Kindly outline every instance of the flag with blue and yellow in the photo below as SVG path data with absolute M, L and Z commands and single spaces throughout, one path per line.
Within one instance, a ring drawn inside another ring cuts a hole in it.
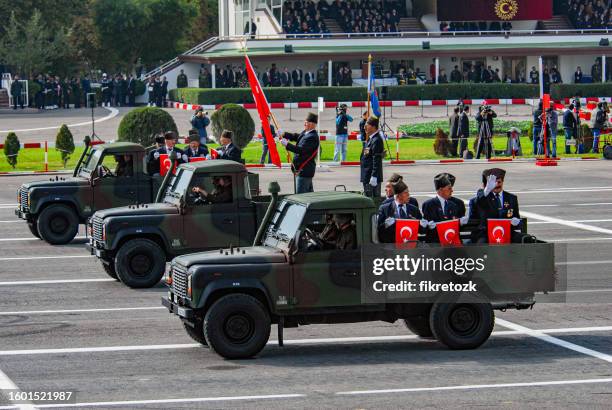
M 373 116 L 377 117 L 381 116 L 380 104 L 378 98 L 375 85 L 375 78 L 374 71 L 372 65 L 371 56 L 369 57 L 368 68 L 369 75 L 368 86 L 368 97 L 372 110 Z

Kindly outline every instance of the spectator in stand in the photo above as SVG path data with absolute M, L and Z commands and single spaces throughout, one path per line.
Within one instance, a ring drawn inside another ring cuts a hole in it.
M 188 79 L 186 75 L 185 76 L 184 71 L 185 70 L 181 69 L 176 81 L 177 87 L 178 88 L 184 88 L 188 87 Z
M 539 73 L 536 69 L 535 66 L 532 66 L 532 68 L 529 74 L 530 83 L 533 84 L 539 84 Z
M 593 65 L 591 70 L 591 74 L 592 80 L 594 83 L 598 83 L 602 81 L 602 75 L 601 58 L 597 58 L 596 62 Z
M 576 83 L 577 84 L 582 82 L 583 74 L 580 66 L 578 66 L 577 69 L 574 74 L 574 83 Z
M 295 87 L 300 87 L 302 86 L 303 78 L 303 70 L 298 67 L 292 71 L 292 75 L 291 75 L 294 88 Z
M 463 81 L 462 75 L 460 71 L 459 70 L 457 65 L 455 65 L 453 70 L 451 72 L 450 77 L 450 81 L 454 83 L 459 83 Z
M 554 84 L 561 84 L 562 82 L 562 80 L 561 75 L 556 66 L 553 66 L 550 73 L 551 82 Z

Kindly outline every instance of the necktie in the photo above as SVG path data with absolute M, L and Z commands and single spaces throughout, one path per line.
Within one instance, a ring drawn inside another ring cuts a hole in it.
M 400 219 L 407 219 L 407 213 L 405 207 L 405 205 L 400 205 L 400 210 L 399 215 L 400 213 Z
M 444 201 L 443 208 L 444 206 L 443 212 L 444 216 L 448 216 L 448 202 L 449 201 L 445 200 Z
M 497 192 L 495 195 L 495 199 L 498 212 L 498 214 L 501 214 L 502 206 L 500 196 Z

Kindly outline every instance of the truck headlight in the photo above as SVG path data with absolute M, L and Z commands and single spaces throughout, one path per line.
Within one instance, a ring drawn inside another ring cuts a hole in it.
M 172 267 L 170 267 L 170 268 L 167 272 L 164 279 L 165 283 L 169 286 L 172 286 Z
M 189 275 L 187 278 L 187 297 L 191 299 L 192 295 L 192 275 Z
M 27 195 L 27 201 L 26 203 L 28 208 L 30 208 L 30 201 L 31 191 L 28 190 Z
M 106 240 L 106 226 L 105 222 L 102 226 L 102 241 L 105 242 Z

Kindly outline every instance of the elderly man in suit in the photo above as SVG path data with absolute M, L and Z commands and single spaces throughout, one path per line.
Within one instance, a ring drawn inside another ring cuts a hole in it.
M 401 179 L 393 184 L 394 194 L 394 200 L 382 204 L 378 210 L 377 221 L 377 230 L 380 243 L 395 243 L 396 219 L 415 219 L 420 220 L 421 229 L 423 229 L 428 225 L 427 221 L 423 219 L 419 209 L 409 203 L 410 194 L 407 186 Z
M 360 163 L 361 172 L 360 181 L 362 182 L 366 196 L 371 197 L 377 197 L 381 196 L 381 189 L 383 174 L 382 160 L 384 155 L 384 138 L 379 129 L 379 120 L 375 117 L 370 117 L 366 122 L 365 129 L 368 140 L 361 154 Z
M 435 229 L 437 223 L 455 219 L 459 219 L 462 226 L 468 222 L 468 218 L 465 214 L 465 207 L 462 202 L 460 207 L 457 202 L 461 200 L 452 197 L 453 192 L 453 188 L 455 177 L 445 172 L 434 177 L 434 184 L 436 191 L 436 196 L 428 200 L 423 203 L 423 212 L 424 218 L 428 221 L 428 225 L 430 229 L 427 233 L 427 242 L 440 242 Z
M 292 163 L 292 170 L 296 178 L 296 193 L 314 192 L 312 181 L 316 170 L 316 158 L 319 148 L 319 136 L 316 130 L 318 119 L 317 114 L 309 113 L 304 122 L 304 130 L 298 134 L 284 132 L 281 139 L 281 144 L 286 147 L 287 151 L 295 153 Z M 289 142 L 294 140 L 296 144 Z

